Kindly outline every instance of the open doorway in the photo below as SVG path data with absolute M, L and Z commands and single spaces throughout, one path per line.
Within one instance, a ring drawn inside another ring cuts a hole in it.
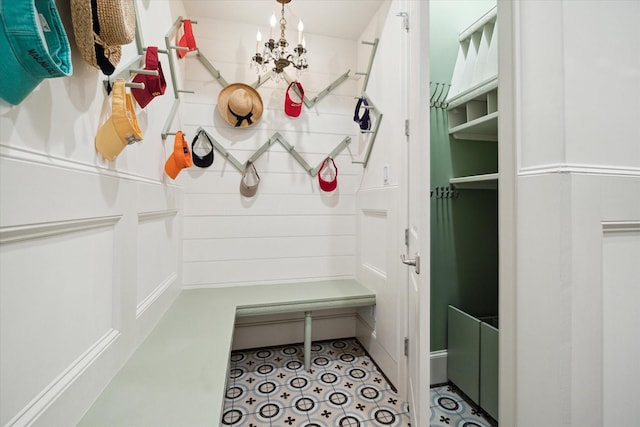
M 430 100 L 430 141 L 431 281 L 430 328 L 432 419 L 436 424 L 444 420 L 455 426 L 460 421 L 475 423 L 470 425 L 496 425 L 498 417 L 498 190 L 498 118 L 497 6 L 495 0 L 449 2 L 434 0 L 430 2 Z

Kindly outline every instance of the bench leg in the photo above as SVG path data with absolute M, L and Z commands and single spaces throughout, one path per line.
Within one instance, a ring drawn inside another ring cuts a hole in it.
M 311 358 L 311 340 L 312 320 L 311 311 L 305 311 L 304 330 L 304 368 L 307 372 L 310 370 Z

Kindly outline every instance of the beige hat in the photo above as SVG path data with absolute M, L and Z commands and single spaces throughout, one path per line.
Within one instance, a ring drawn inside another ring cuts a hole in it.
M 138 125 L 131 94 L 126 93 L 125 84 L 123 79 L 117 79 L 115 83 L 111 94 L 112 102 L 112 110 L 110 118 L 101 126 L 96 136 L 95 144 L 97 149 L 107 160 L 113 160 L 127 145 L 132 144 L 143 139 L 143 134 Z
M 218 110 L 223 119 L 232 126 L 242 128 L 249 127 L 258 122 L 263 112 L 263 105 L 262 100 L 258 92 L 251 86 L 241 83 L 234 83 L 225 87 L 220 93 L 218 97 Z
M 71 11 L 76 44 L 84 60 L 95 68 L 100 69 L 104 74 L 109 75 L 113 73 L 121 58 L 121 45 L 132 43 L 135 36 L 136 24 L 136 16 L 134 0 L 71 0 Z

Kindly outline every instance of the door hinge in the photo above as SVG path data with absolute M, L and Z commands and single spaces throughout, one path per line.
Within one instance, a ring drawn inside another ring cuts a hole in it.
M 405 246 L 408 246 L 409 244 L 409 229 L 407 228 L 405 228 L 404 233 L 404 242 Z
M 406 32 L 407 31 L 409 30 L 409 20 L 408 13 L 406 12 L 400 12 L 395 15 L 403 18 L 403 26 Z
M 406 336 L 404 339 L 404 356 L 409 356 L 409 340 Z
M 404 128 L 405 136 L 409 137 L 408 136 L 410 135 L 409 128 L 409 119 L 406 119 L 404 124 L 405 130 Z

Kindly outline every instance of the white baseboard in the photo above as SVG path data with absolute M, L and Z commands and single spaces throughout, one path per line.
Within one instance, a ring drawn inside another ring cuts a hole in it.
M 447 350 L 441 350 L 439 351 L 435 351 L 430 353 L 430 381 L 431 385 L 444 383 L 448 381 L 447 374 Z

